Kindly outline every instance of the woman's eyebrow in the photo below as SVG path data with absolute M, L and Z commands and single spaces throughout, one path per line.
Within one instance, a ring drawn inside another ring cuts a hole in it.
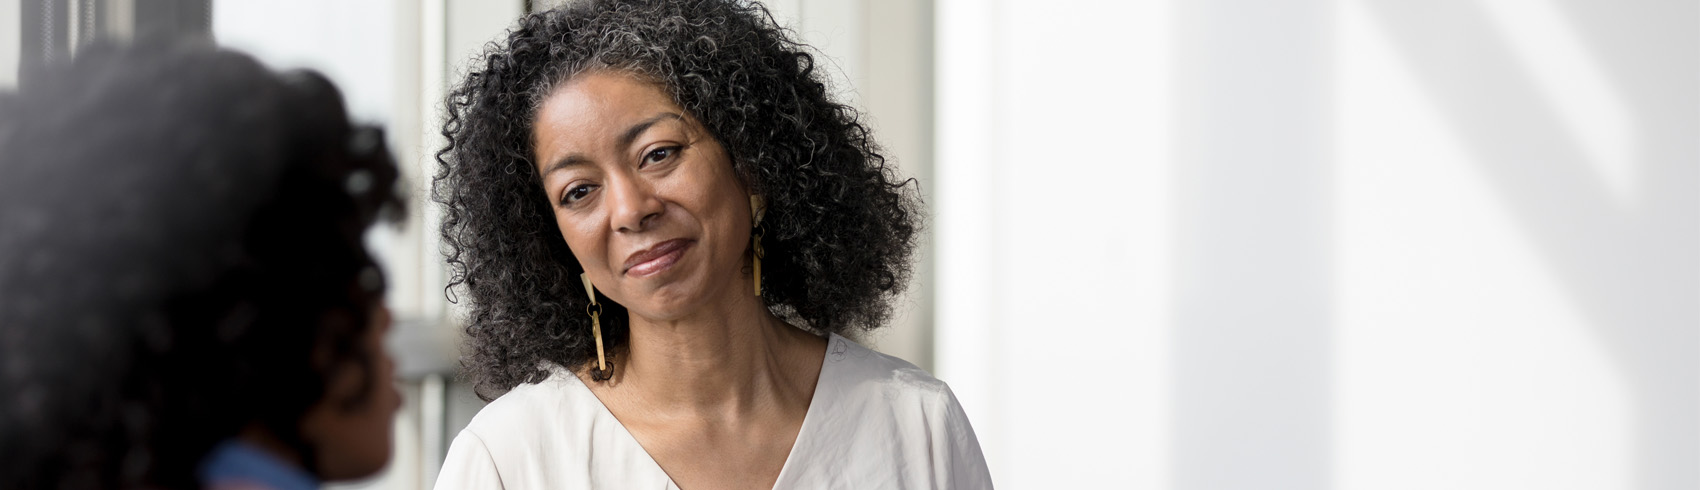
M 682 115 L 665 111 L 633 125 L 623 132 L 618 139 L 620 147 L 628 147 L 639 136 L 656 124 L 664 120 L 671 120 L 684 121 Z M 568 167 L 587 163 L 588 159 L 577 153 L 573 153 L 549 165 L 541 174 L 545 176 Z
M 651 117 L 628 128 L 619 138 L 619 147 L 627 147 L 641 134 L 655 124 L 663 120 L 670 119 L 683 121 L 682 116 L 676 113 L 666 112 Z
M 581 165 L 587 163 L 588 159 L 578 153 L 574 153 L 553 163 L 539 175 L 546 176 L 574 165 Z
M 639 136 L 657 123 L 669 119 L 684 122 L 682 115 L 665 111 L 633 125 L 619 136 L 619 147 L 627 147 Z M 541 174 L 545 176 L 568 167 L 587 163 L 588 159 L 577 153 L 573 153 L 549 165 Z

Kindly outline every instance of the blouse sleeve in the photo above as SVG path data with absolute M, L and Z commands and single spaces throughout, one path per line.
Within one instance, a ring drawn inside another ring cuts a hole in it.
M 464 430 L 459 433 L 450 446 L 434 487 L 437 490 L 473 489 L 504 489 L 503 485 L 496 467 L 495 462 L 483 440 L 474 433 Z
M 944 434 L 935 434 L 935 444 L 942 445 L 934 454 L 935 479 L 934 488 L 943 489 L 992 489 L 993 485 L 985 458 L 969 420 L 953 393 L 946 387 L 943 391 L 947 401 L 943 423 L 938 425 L 944 429 Z

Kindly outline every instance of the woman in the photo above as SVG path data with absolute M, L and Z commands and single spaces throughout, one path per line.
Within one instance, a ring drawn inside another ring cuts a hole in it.
M 0 97 L 0 320 L 0 489 L 212 488 L 293 490 L 372 475 L 389 461 L 392 419 L 400 400 L 382 341 L 389 324 L 382 274 L 362 243 L 363 230 L 401 204 L 392 190 L 398 174 L 376 129 L 351 127 L 337 91 L 325 78 L 311 72 L 273 73 L 246 56 L 195 43 L 151 42 L 135 48 L 94 47 L 81 50 L 75 63 L 24 81 L 21 92 Z
M 946 385 L 906 362 L 868 350 L 838 334 L 880 327 L 907 275 L 919 218 L 913 188 L 892 175 L 854 109 L 833 101 L 812 59 L 757 3 L 727 0 L 679 1 L 582 1 L 525 17 L 451 95 L 435 197 L 447 207 L 443 230 L 456 282 L 471 299 L 465 369 L 489 404 L 453 442 L 437 488 L 988 488 L 989 474 L 969 422 Z

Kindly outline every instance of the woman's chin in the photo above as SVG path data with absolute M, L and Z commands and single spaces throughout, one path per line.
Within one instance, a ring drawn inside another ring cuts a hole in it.
M 689 317 L 703 309 L 711 300 L 710 290 L 693 281 L 676 281 L 661 285 L 650 290 L 640 298 L 625 304 L 627 310 L 630 315 L 652 321 L 671 321 Z

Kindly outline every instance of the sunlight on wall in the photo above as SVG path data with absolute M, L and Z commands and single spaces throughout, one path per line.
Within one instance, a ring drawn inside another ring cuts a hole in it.
M 1611 364 L 1533 246 L 1413 78 L 1362 8 L 1349 2 L 1341 9 L 1338 38 L 1338 241 L 1336 482 L 1340 490 L 1529 488 L 1595 490 L 1627 487 L 1630 482 L 1630 398 L 1617 367 Z
M 1597 176 L 1620 205 L 1629 201 L 1637 189 L 1635 170 L 1635 136 L 1638 131 L 1628 113 L 1627 104 L 1606 80 L 1604 68 L 1593 57 L 1598 53 L 1585 47 L 1578 33 L 1555 8 L 1551 0 L 1495 0 L 1479 2 L 1498 32 L 1504 35 L 1517 60 L 1525 64 L 1533 83 L 1538 87 L 1544 102 L 1557 110 L 1555 115 L 1569 132 Z
M 16 87 L 20 60 L 21 41 L 20 36 L 14 35 L 0 36 L 0 90 L 8 90 Z M 21 33 L 21 5 L 20 0 L 0 0 L 0 33 Z

